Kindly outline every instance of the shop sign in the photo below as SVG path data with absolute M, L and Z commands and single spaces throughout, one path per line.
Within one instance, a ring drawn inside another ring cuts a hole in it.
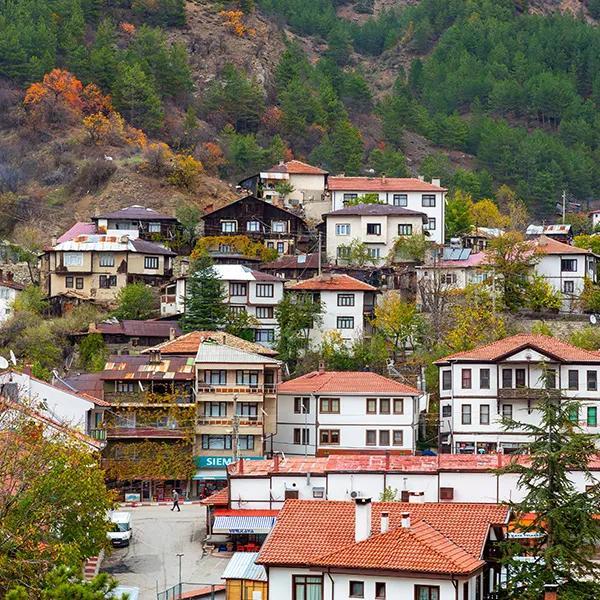
M 137 493 L 126 493 L 125 496 L 125 502 L 140 502 L 141 500 L 141 494 Z
M 194 456 L 194 461 L 197 467 L 211 469 L 223 469 L 233 462 L 233 456 Z M 239 457 L 245 460 L 262 460 L 265 458 L 261 456 L 254 456 L 250 457 Z

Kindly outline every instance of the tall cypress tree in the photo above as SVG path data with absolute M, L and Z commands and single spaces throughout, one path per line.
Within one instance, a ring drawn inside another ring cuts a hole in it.
M 225 302 L 225 291 L 221 280 L 214 269 L 212 260 L 207 256 L 201 256 L 192 263 L 190 274 L 187 280 L 186 305 L 185 313 L 180 322 L 182 330 L 186 332 L 201 330 L 213 331 L 225 328 L 228 311 Z

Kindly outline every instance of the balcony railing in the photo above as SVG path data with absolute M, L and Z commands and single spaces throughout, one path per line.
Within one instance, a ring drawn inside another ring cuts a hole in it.
M 182 427 L 155 426 L 149 425 L 138 425 L 134 427 L 110 427 L 106 429 L 106 438 L 111 439 L 142 438 L 172 438 L 179 439 L 184 438 L 189 435 L 190 431 Z
M 548 394 L 553 397 L 559 397 L 561 392 L 560 390 L 554 389 L 538 388 L 519 387 L 515 388 L 498 388 L 498 398 L 502 400 L 539 400 L 544 394 Z
M 220 425 L 231 426 L 233 421 L 232 417 L 212 417 L 203 415 L 198 417 L 197 421 L 198 425 Z M 263 421 L 261 417 L 238 416 L 239 420 L 238 422 L 240 427 L 249 426 L 263 426 Z
M 264 395 L 276 395 L 276 386 L 239 386 L 211 385 L 203 384 L 198 387 L 198 394 L 250 394 L 255 395 L 259 394 Z
M 93 438 L 97 440 L 104 441 L 106 440 L 107 434 L 106 429 L 102 428 L 94 428 L 89 431 L 88 435 Z

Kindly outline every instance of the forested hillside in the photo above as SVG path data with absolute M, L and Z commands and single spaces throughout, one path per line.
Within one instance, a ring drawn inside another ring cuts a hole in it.
M 0 0 L 0 189 L 3 207 L 9 203 L 15 222 L 1 229 L 5 236 L 15 224 L 40 217 L 48 207 L 64 222 L 99 198 L 125 203 L 146 184 L 162 204 L 175 205 L 184 196 L 206 208 L 228 189 L 210 177 L 232 182 L 266 164 L 293 156 L 320 164 L 334 172 L 438 175 L 453 189 L 461 189 L 476 198 L 492 197 L 500 184 L 508 184 L 538 215 L 551 214 L 563 190 L 584 206 L 600 192 L 599 144 L 600 136 L 600 32 L 594 22 L 600 15 L 600 0 L 581 2 L 498 0 L 252 0 L 186 2 L 179 0 Z M 73 74 L 83 88 L 90 83 L 110 99 L 110 109 L 85 110 L 76 117 L 33 119 L 33 105 L 23 102 L 26 90 L 56 67 Z M 199 163 L 197 180 L 175 193 L 155 159 L 157 141 L 170 145 L 162 158 L 191 157 Z M 114 113 L 147 135 L 147 142 L 135 145 L 90 132 L 90 117 L 100 123 Z M 106 173 L 91 187 L 74 184 L 89 161 L 100 161 L 107 153 L 114 159 L 114 173 Z M 66 147 L 72 155 L 66 166 L 60 162 Z

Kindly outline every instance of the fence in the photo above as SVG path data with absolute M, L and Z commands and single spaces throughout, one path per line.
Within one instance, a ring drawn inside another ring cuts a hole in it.
M 164 591 L 160 592 L 157 591 L 157 600 L 180 600 L 183 596 L 189 598 L 193 598 L 192 592 L 197 591 L 198 595 L 202 594 L 202 598 L 208 600 L 217 600 L 217 592 L 222 591 L 224 588 L 223 584 L 194 583 L 186 582 L 182 582 L 181 584 L 177 584 Z

